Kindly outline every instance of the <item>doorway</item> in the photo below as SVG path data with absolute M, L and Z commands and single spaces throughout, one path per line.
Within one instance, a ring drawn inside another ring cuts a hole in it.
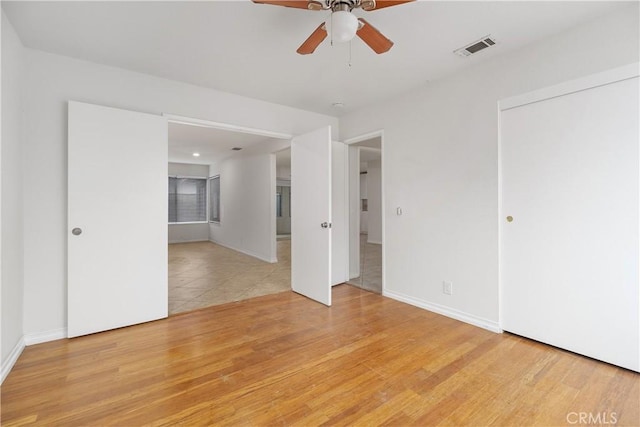
M 292 185 L 291 178 L 291 149 L 289 148 L 275 153 L 276 163 L 276 235 L 277 241 L 291 240 L 291 189 Z
M 290 253 L 285 253 L 276 246 L 276 214 L 275 209 L 276 183 L 275 152 L 291 144 L 288 138 L 264 134 L 260 132 L 221 128 L 216 124 L 169 119 L 169 175 L 181 183 L 189 184 L 184 191 L 174 195 L 174 199 L 189 216 L 169 218 L 169 314 L 175 314 L 209 306 L 232 302 L 263 295 L 290 290 Z M 202 191 L 193 192 L 195 182 Z M 201 210 L 198 215 L 192 215 L 195 210 Z
M 352 229 L 350 235 L 350 279 L 348 283 L 365 290 L 381 294 L 383 290 L 383 271 L 382 180 L 382 135 L 373 135 L 349 144 L 349 187 L 350 223 Z

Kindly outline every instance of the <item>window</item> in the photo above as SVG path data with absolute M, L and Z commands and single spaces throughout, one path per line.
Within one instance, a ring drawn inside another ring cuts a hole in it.
M 169 201 L 169 214 L 168 223 L 174 223 L 197 222 L 206 221 L 206 178 L 191 178 L 169 177 Z
M 209 178 L 209 221 L 214 222 L 220 222 L 220 175 Z

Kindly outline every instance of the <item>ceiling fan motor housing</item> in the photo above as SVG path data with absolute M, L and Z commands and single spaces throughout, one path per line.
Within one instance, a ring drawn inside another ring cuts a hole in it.
M 296 51 L 298 54 L 305 55 L 312 54 L 329 34 L 332 42 L 347 42 L 357 36 L 377 54 L 385 53 L 393 46 L 393 42 L 363 18 L 359 18 L 352 13 L 353 9 L 360 8 L 366 11 L 371 11 L 416 1 L 417 0 L 251 0 L 256 4 L 265 4 L 317 11 L 324 10 L 331 11 L 329 18 L 318 26 Z
M 370 10 L 374 9 L 376 5 L 375 0 L 308 0 L 308 9 L 313 10 L 321 10 L 344 11 L 350 11 L 356 8 L 360 7 L 364 10 Z

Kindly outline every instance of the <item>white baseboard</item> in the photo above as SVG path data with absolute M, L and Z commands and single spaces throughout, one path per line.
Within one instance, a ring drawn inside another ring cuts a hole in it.
M 488 330 L 492 332 L 499 333 L 503 332 L 498 323 L 490 320 L 479 317 L 448 307 L 415 298 L 399 293 L 387 290 L 383 290 L 383 295 L 390 298 L 433 312 Z
M 172 244 L 189 243 L 202 242 L 206 242 L 210 240 L 206 239 L 197 239 L 185 240 L 181 240 L 169 241 L 168 244 Z
M 6 361 L 2 363 L 0 374 L 0 383 L 1 385 L 6 378 L 18 359 L 25 347 L 25 343 L 23 338 L 20 338 L 14 347 L 9 354 Z
M 269 263 L 273 263 L 277 262 L 277 258 L 271 259 L 270 259 L 259 254 L 253 253 L 250 251 L 245 250 L 237 248 L 231 245 L 226 244 L 221 242 L 210 239 L 209 241 L 216 244 L 227 248 L 244 254 L 261 260 Z
M 35 333 L 25 334 L 24 338 L 24 342 L 26 346 L 28 346 L 61 339 L 67 338 L 67 328 L 61 328 L 57 329 Z

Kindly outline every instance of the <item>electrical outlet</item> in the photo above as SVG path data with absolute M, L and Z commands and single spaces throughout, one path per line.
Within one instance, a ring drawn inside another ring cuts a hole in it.
M 444 281 L 443 283 L 442 292 L 447 295 L 452 295 L 452 282 L 448 282 Z

